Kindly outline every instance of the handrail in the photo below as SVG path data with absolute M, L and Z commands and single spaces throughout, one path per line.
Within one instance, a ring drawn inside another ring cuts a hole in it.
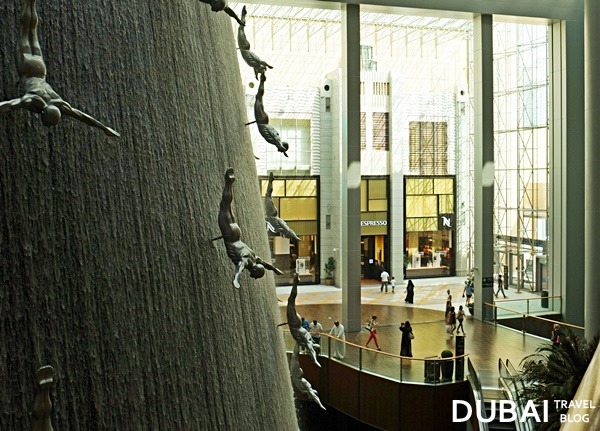
M 516 408 L 518 417 L 522 417 L 523 413 L 523 406 L 520 401 L 519 394 L 517 386 L 516 377 L 512 375 L 506 363 L 505 364 L 500 357 L 498 361 L 499 375 L 499 381 L 507 398 L 508 399 L 516 403 L 515 408 Z M 520 421 L 515 420 L 514 425 L 517 431 L 527 431 L 528 427 Z
M 337 342 L 341 342 L 349 346 L 381 355 L 388 356 L 393 358 L 416 361 L 429 361 L 434 360 L 430 357 L 425 357 L 421 358 L 417 357 L 412 357 L 397 355 L 393 353 L 381 351 L 372 348 L 357 344 L 344 340 L 338 338 L 326 333 L 320 333 L 321 337 L 324 336 Z M 465 354 L 461 355 L 453 355 L 452 357 L 444 358 L 440 357 L 435 359 L 436 362 L 452 361 L 456 359 L 463 359 L 469 356 L 469 354 Z M 291 332 L 287 329 L 283 331 L 287 333 Z
M 530 318 L 539 320 L 555 324 L 553 323 L 559 324 L 562 326 L 566 326 L 577 329 L 581 330 L 585 330 L 585 328 L 581 326 L 564 322 L 546 318 L 522 312 L 523 311 L 514 310 L 504 307 L 499 306 L 493 303 L 484 302 L 484 305 L 497 309 L 499 309 L 513 313 L 521 315 L 525 318 Z
M 412 357 L 404 356 L 393 353 L 380 351 L 340 339 L 323 331 L 321 336 L 319 356 L 335 360 L 361 372 L 371 373 L 393 381 L 415 383 L 431 383 L 435 384 L 465 381 L 464 369 L 465 361 L 469 354 L 458 355 L 444 358 L 438 356 L 420 357 Z M 287 352 L 291 351 L 292 345 L 296 343 L 290 335 L 289 329 L 283 329 Z
M 477 419 L 479 427 L 479 431 L 488 431 L 488 421 L 482 421 L 482 419 L 485 415 L 484 403 L 485 401 L 482 388 L 481 381 L 479 375 L 477 371 L 469 358 L 467 361 L 468 374 L 467 379 L 471 387 L 473 394 L 474 398 L 476 402 L 475 408 L 479 409 L 479 414 L 476 414 Z M 477 401 L 481 401 L 478 404 Z
M 540 300 L 542 297 L 534 297 L 532 298 L 528 298 L 506 299 L 502 299 L 502 302 L 519 302 L 530 300 Z M 551 296 L 544 297 L 542 298 L 547 299 L 553 299 L 562 298 L 562 296 L 560 295 L 555 295 Z

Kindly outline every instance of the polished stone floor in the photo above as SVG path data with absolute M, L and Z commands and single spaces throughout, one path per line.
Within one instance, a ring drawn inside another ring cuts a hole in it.
M 415 288 L 414 304 L 405 303 L 404 285 L 396 286 L 396 294 L 380 292 L 380 286 L 373 280 L 364 280 L 361 294 L 362 300 L 361 313 L 365 323 L 371 315 L 377 315 L 379 320 L 378 339 L 383 352 L 399 355 L 401 334 L 398 328 L 401 322 L 410 321 L 415 335 L 413 342 L 413 358 L 438 357 L 443 349 L 454 351 L 455 337 L 445 333 L 444 314 L 447 290 L 452 293 L 455 307 L 464 303 L 462 296 L 464 277 L 442 278 L 414 280 Z M 476 320 L 467 311 L 464 323 L 465 331 L 465 351 L 478 372 L 484 386 L 493 387 L 497 386 L 498 370 L 498 359 L 508 359 L 517 367 L 524 357 L 534 352 L 539 345 L 547 340 L 497 325 Z M 341 320 L 342 289 L 334 287 L 318 285 L 314 286 L 300 286 L 296 304 L 297 312 L 310 321 L 317 319 L 328 333 L 335 320 Z M 362 351 L 361 355 L 362 365 L 371 371 L 397 378 L 399 360 L 371 351 Z M 528 291 L 519 293 L 509 290 L 505 304 L 508 308 L 517 304 L 510 299 L 540 299 L 537 295 Z M 277 287 L 282 321 L 285 321 L 285 306 L 290 290 L 289 286 Z M 364 346 L 369 334 L 364 330 L 356 333 L 346 333 L 347 341 Z M 416 378 L 422 374 L 422 366 L 416 360 L 411 367 L 403 366 L 405 376 Z M 357 360 L 358 348 L 350 348 L 346 360 L 350 362 Z M 501 306 L 504 298 L 495 300 Z

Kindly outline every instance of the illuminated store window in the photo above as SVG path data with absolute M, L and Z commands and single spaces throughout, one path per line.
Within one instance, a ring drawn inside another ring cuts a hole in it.
M 378 279 L 383 266 L 389 270 L 392 262 L 388 262 L 389 252 L 388 229 L 388 208 L 389 184 L 388 177 L 373 177 L 367 178 L 363 177 L 361 181 L 361 273 L 364 278 L 373 279 Z
M 271 256 L 274 261 L 275 266 L 283 271 L 284 275 L 275 275 L 276 285 L 288 285 L 292 283 L 294 273 L 299 273 L 300 283 L 309 284 L 319 282 L 318 229 L 318 179 L 311 177 L 295 178 L 277 177 L 273 182 L 273 189 L 271 197 L 279 215 L 298 236 L 301 241 L 280 237 L 268 231 Z M 261 182 L 261 193 L 264 198 L 268 184 L 268 178 L 262 177 Z
M 436 177 L 405 176 L 405 240 L 407 260 L 406 277 L 413 278 L 455 275 L 454 249 L 455 237 L 455 180 L 454 176 Z

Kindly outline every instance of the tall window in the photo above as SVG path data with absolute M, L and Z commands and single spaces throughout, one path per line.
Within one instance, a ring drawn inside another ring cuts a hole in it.
M 388 150 L 389 146 L 389 134 L 388 129 L 389 125 L 388 117 L 389 119 L 389 114 L 386 112 L 373 112 L 373 149 L 378 150 Z
M 360 116 L 360 144 L 361 150 L 365 150 L 366 148 L 366 113 L 361 111 Z
M 533 289 L 541 288 L 534 273 L 536 260 L 547 252 L 548 231 L 549 143 L 551 137 L 548 104 L 549 81 L 548 74 L 549 30 L 547 25 L 505 23 L 499 22 L 494 24 L 494 163 L 495 170 L 494 199 L 494 214 L 495 262 L 508 268 L 508 283 Z
M 281 153 L 277 152 L 273 147 L 269 146 L 267 152 L 267 159 L 269 168 L 275 170 L 280 170 L 287 173 L 308 173 L 310 170 L 311 146 L 311 141 L 310 134 L 311 124 L 310 120 L 304 119 L 291 119 L 271 118 L 270 123 L 280 134 L 282 140 L 289 143 L 288 157 L 281 157 Z
M 409 167 L 412 173 L 423 175 L 448 175 L 448 147 L 447 122 L 410 122 L 409 129 Z

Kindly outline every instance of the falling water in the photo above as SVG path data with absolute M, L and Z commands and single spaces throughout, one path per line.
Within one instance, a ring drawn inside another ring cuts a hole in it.
M 193 0 L 61 0 L 37 2 L 40 19 L 38 31 L 48 70 L 47 82 L 70 104 L 118 130 L 122 138 L 113 138 L 68 117 L 52 128 L 43 127 L 38 116 L 23 110 L 0 114 L 0 379 L 0 430 L 27 429 L 36 388 L 35 371 L 46 363 L 55 367 L 52 420 L 55 430 L 294 430 L 298 428 L 282 336 L 276 329 L 278 310 L 272 274 L 256 281 L 244 273 L 240 290 L 231 285 L 234 269 L 220 241 L 211 246 L 209 239 L 220 234 L 217 217 L 225 167 L 235 168 L 234 209 L 244 239 L 261 257 L 269 254 L 255 165 L 246 120 L 244 101 L 231 20 L 225 13 L 211 13 L 209 5 Z M 23 0 L 3 0 L 0 15 L 0 100 L 20 97 L 13 55 Z

